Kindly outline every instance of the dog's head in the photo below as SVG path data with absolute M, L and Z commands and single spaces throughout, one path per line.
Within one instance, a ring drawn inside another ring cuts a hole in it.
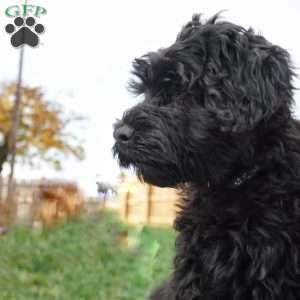
M 232 23 L 220 21 L 217 15 L 202 24 L 198 14 L 180 32 L 174 44 L 169 47 L 149 53 L 133 62 L 133 73 L 137 78 L 130 83 L 130 88 L 135 94 L 143 96 L 143 101 L 125 113 L 122 120 L 116 124 L 114 134 L 116 140 L 114 151 L 123 167 L 133 166 L 141 177 L 147 182 L 161 186 L 173 186 L 179 183 L 194 181 L 201 183 L 221 180 L 241 161 L 251 164 L 250 160 L 258 134 L 262 136 L 271 127 L 272 117 L 277 116 L 275 121 L 289 119 L 293 88 L 291 82 L 293 74 L 288 53 L 280 47 L 273 45 L 263 37 Z

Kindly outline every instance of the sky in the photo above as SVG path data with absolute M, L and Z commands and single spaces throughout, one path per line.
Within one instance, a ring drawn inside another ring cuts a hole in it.
M 41 86 L 45 92 L 47 99 L 57 101 L 63 104 L 66 110 L 72 110 L 86 116 L 87 120 L 82 128 L 74 128 L 80 137 L 84 138 L 84 147 L 86 151 L 86 160 L 79 162 L 71 158 L 63 161 L 63 170 L 58 172 L 48 168 L 34 169 L 24 166 L 18 166 L 16 172 L 18 178 L 23 179 L 44 177 L 65 179 L 76 181 L 88 195 L 96 195 L 96 178 L 114 183 L 120 171 L 112 156 L 111 149 L 113 144 L 112 125 L 116 119 L 121 117 L 125 109 L 129 108 L 137 102 L 128 92 L 126 88 L 130 75 L 131 63 L 134 58 L 169 45 L 173 43 L 180 28 L 188 21 L 194 13 L 203 13 L 204 17 L 208 17 L 224 9 L 223 18 L 246 27 L 251 27 L 262 34 L 270 41 L 288 50 L 296 68 L 300 68 L 300 41 L 299 37 L 300 19 L 300 0 L 273 1 L 267 0 L 238 1 L 214 0 L 206 1 L 146 0 L 111 1 L 87 0 L 83 1 L 51 0 L 28 0 L 28 4 L 41 6 L 47 9 L 47 14 L 38 18 L 38 22 L 42 23 L 46 30 L 40 37 L 40 44 L 37 48 L 25 47 L 23 79 L 24 83 L 31 86 Z M 13 22 L 13 18 L 8 18 L 5 14 L 5 9 L 9 6 L 25 3 L 19 0 L 0 0 L 0 83 L 16 80 L 19 51 L 11 46 L 9 36 L 4 29 L 7 24 Z M 300 92 L 296 91 L 295 96 L 296 101 L 295 114 L 300 118 Z M 300 89 L 300 80 L 295 80 L 295 85 Z M 296 70 L 300 75 L 300 70 Z

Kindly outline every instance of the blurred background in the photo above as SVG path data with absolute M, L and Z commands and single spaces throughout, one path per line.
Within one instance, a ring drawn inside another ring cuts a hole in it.
M 113 145 L 112 126 L 116 119 L 121 117 L 125 110 L 137 103 L 138 99 L 131 97 L 126 88 L 130 75 L 131 61 L 147 52 L 172 44 L 179 30 L 191 17 L 193 13 L 204 13 L 204 19 L 224 9 L 223 18 L 247 28 L 251 26 L 272 42 L 286 48 L 290 53 L 298 74 L 300 63 L 300 44 L 299 40 L 300 16 L 300 4 L 299 0 L 275 1 L 171 1 L 105 1 L 87 0 L 83 2 L 50 0 L 27 1 L 27 4 L 44 7 L 48 13 L 36 17 L 36 22 L 45 25 L 45 32 L 39 36 L 40 42 L 37 47 L 14 48 L 10 42 L 11 35 L 5 31 L 5 26 L 15 20 L 5 15 L 5 9 L 16 4 L 20 9 L 25 1 L 0 0 L 0 170 L 0 299 L 143 299 L 155 284 L 170 273 L 175 234 L 171 228 L 176 212 L 177 195 L 175 190 L 159 188 L 142 184 L 128 171 L 120 170 L 110 151 Z M 295 115 L 300 118 L 300 92 L 295 90 Z M 19 81 L 21 51 L 23 51 L 22 75 Z M 16 99 L 21 101 L 16 115 Z M 294 84 L 299 89 L 300 81 L 296 79 Z M 11 137 L 15 130 L 15 144 Z

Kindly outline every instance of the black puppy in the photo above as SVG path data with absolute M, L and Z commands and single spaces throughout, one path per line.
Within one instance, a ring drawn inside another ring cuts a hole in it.
M 179 233 L 176 242 L 176 254 L 173 273 L 170 279 L 150 297 L 155 300 L 300 300 L 300 124 L 292 117 L 293 91 L 292 81 L 293 73 L 289 55 L 285 50 L 267 41 L 264 37 L 242 27 L 219 19 L 217 15 L 203 23 L 197 14 L 180 32 L 174 44 L 167 48 L 152 52 L 134 61 L 133 66 L 137 80 L 131 82 L 130 86 L 135 93 L 144 97 L 144 101 L 125 113 L 123 119 L 115 125 L 115 139 L 114 152 L 123 167 L 133 166 L 141 178 L 152 184 L 165 187 L 181 187 L 183 196 L 182 209 L 175 221 L 175 228 Z

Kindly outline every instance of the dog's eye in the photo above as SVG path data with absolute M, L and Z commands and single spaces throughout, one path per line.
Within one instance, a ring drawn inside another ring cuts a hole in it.
M 168 94 L 166 90 L 164 91 L 161 90 L 161 91 L 155 93 L 147 96 L 144 101 L 152 105 L 159 106 L 165 106 L 171 103 L 171 95 Z
M 220 100 L 220 93 L 215 89 L 209 89 L 207 95 L 208 93 L 208 98 L 214 101 L 218 100 L 219 98 Z
M 167 96 L 159 96 L 161 97 L 157 97 L 155 101 L 155 105 L 160 106 L 165 106 L 171 103 L 170 97 L 169 99 Z
M 213 76 L 216 76 L 218 73 L 217 67 L 216 66 L 212 64 L 208 64 L 207 69 L 207 73 Z

